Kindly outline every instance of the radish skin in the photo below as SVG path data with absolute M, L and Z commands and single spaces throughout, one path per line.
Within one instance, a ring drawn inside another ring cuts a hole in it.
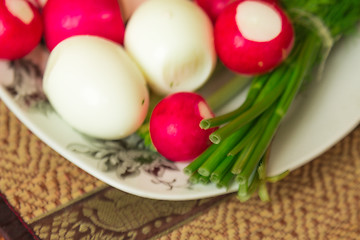
M 18 59 L 23 57 L 32 51 L 39 43 L 41 39 L 43 31 L 43 25 L 40 13 L 32 4 L 24 0 L 0 0 L 0 58 L 10 60 Z
M 43 10 L 44 30 L 45 42 L 50 51 L 61 41 L 69 37 L 76 35 L 90 35 L 99 36 L 113 41 L 120 44 L 123 43 L 125 28 L 119 4 L 117 0 L 48 0 Z
M 225 8 L 226 6 L 230 4 L 233 0 L 195 0 L 195 1 L 208 15 L 212 21 L 214 23 L 215 23 L 217 18 L 220 14 Z
M 217 20 L 215 27 L 215 46 L 219 57 L 226 67 L 240 74 L 251 75 L 263 74 L 270 71 L 279 65 L 289 54 L 293 46 L 294 40 L 294 32 L 290 20 L 280 7 L 275 2 L 260 0 L 239 0 L 229 5 L 220 15 Z
M 180 92 L 168 96 L 159 102 L 155 107 L 151 115 L 150 122 L 150 135 L 153 143 L 158 152 L 171 161 L 188 161 L 192 160 L 202 153 L 210 144 L 209 136 L 216 128 L 204 130 L 199 127 L 199 124 L 201 120 L 213 117 L 214 115 L 202 96 L 195 93 L 185 92 Z
M 234 0 L 195 0 L 195 1 L 208 15 L 214 24 L 215 24 L 216 21 L 218 17 L 222 12 L 230 3 L 234 2 Z M 277 3 L 277 0 L 263 0 L 271 3 Z

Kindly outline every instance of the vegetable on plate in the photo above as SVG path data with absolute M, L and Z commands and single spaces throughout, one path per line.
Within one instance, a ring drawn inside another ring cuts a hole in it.
M 43 25 L 40 13 L 32 4 L 24 0 L 0 0 L 0 59 L 12 60 L 22 58 L 33 50 L 39 43 L 41 39 L 43 31 Z
M 247 93 L 245 101 L 235 110 L 219 116 L 201 121 L 200 126 L 204 129 L 219 128 L 209 136 L 213 144 L 185 168 L 184 172 L 189 175 L 192 182 L 215 183 L 219 187 L 227 188 L 232 184 L 237 184 L 238 188 L 237 195 L 240 201 L 247 201 L 254 192 L 258 192 L 260 198 L 266 202 L 270 199 L 266 187 L 266 183 L 280 180 L 287 175 L 288 171 L 276 176 L 267 176 L 266 168 L 271 152 L 271 143 L 276 134 L 278 128 L 300 89 L 309 79 L 320 76 L 324 64 L 329 53 L 336 41 L 349 32 L 354 31 L 360 19 L 360 1 L 356 0 L 336 1 L 327 0 L 323 1 L 283 0 L 281 4 L 290 17 L 294 25 L 295 37 L 294 47 L 289 56 L 284 62 L 267 74 L 261 74 L 254 77 Z M 237 1 L 223 12 L 225 17 L 227 10 L 231 12 L 241 3 L 249 2 L 257 4 L 261 2 L 256 0 L 250 1 Z
M 170 95 L 161 100 L 155 107 L 151 114 L 149 130 L 152 142 L 159 153 L 161 154 L 171 161 L 188 161 L 192 160 L 203 152 L 211 143 L 209 139 L 209 136 L 215 129 L 204 130 L 198 127 L 201 120 L 214 117 L 214 115 L 203 97 L 198 94 L 190 92 L 179 92 Z
M 93 35 L 103 37 L 118 43 L 121 44 L 123 43 L 125 27 L 119 4 L 117 0 L 86 0 L 48 0 L 43 9 L 44 29 L 44 36 L 46 44 L 50 51 L 61 41 L 69 37 L 76 35 Z
M 94 138 L 111 139 L 123 138 L 143 129 L 159 153 L 173 161 L 192 161 L 183 169 L 192 183 L 211 183 L 227 188 L 232 184 L 238 184 L 238 198 L 242 201 L 249 199 L 256 190 L 262 200 L 269 200 L 266 183 L 280 180 L 287 175 L 288 171 L 276 176 L 267 176 L 266 168 L 270 156 L 271 143 L 283 119 L 300 90 L 308 80 L 320 75 L 326 59 L 337 40 L 354 29 L 360 19 L 360 1 L 304 0 L 238 0 L 234 1 L 218 0 L 198 1 L 178 0 L 146 0 L 132 14 L 125 28 L 118 0 L 48 0 L 43 10 L 45 40 L 50 52 L 43 79 L 43 89 L 51 104 L 63 120 L 78 131 Z M 12 60 L 23 57 L 39 44 L 43 31 L 39 10 L 26 0 L 0 0 L 0 58 Z M 238 74 L 230 84 L 220 89 L 207 101 L 199 94 L 194 92 L 204 85 L 213 73 L 217 63 L 217 55 L 226 68 Z M 251 82 L 245 99 L 237 109 L 215 117 L 212 111 L 244 86 L 238 81 L 244 75 L 251 75 Z M 153 92 L 152 96 L 163 97 L 152 110 L 148 85 Z M 33 0 L 41 5 L 44 1 Z M 213 17 L 214 9 L 218 17 Z
M 263 0 L 239 0 L 232 3 L 223 10 L 216 21 L 214 32 L 216 50 L 219 57 L 226 67 L 239 74 L 252 75 L 263 74 L 272 70 L 287 58 L 293 46 L 294 40 L 294 34 L 292 24 L 286 13 L 275 2 Z

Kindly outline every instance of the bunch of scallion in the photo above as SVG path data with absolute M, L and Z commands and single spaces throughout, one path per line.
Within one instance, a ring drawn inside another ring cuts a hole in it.
M 184 172 L 190 176 L 190 181 L 194 183 L 206 183 L 213 182 L 219 187 L 228 187 L 232 184 L 238 184 L 238 197 L 241 201 L 245 201 L 251 197 L 254 192 L 258 192 L 260 198 L 265 201 L 270 200 L 266 187 L 266 181 L 276 181 L 286 176 L 287 172 L 274 177 L 266 177 L 266 168 L 271 142 L 283 118 L 304 82 L 317 76 L 314 70 L 321 71 L 322 66 L 333 45 L 344 35 L 356 30 L 360 17 L 360 0 L 281 0 L 280 3 L 293 21 L 295 32 L 295 44 L 292 52 L 285 62 L 270 73 L 254 77 L 247 95 L 246 99 L 239 108 L 229 113 L 210 119 L 203 120 L 200 124 L 201 128 L 206 129 L 221 126 L 209 137 L 213 143 L 208 149 L 185 168 Z

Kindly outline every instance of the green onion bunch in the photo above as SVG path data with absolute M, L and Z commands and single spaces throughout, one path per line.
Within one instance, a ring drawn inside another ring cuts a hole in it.
M 238 198 L 242 201 L 249 199 L 256 191 L 264 202 L 270 200 L 266 188 L 266 182 L 275 182 L 286 176 L 288 172 L 272 177 L 266 176 L 266 166 L 268 161 L 271 143 L 281 122 L 295 98 L 299 90 L 307 80 L 313 79 L 318 73 L 322 71 L 322 67 L 333 45 L 344 35 L 355 31 L 360 18 L 360 0 L 282 0 L 280 3 L 293 21 L 295 32 L 295 44 L 290 56 L 278 67 L 270 73 L 253 77 L 245 102 L 235 110 L 226 114 L 202 121 L 199 126 L 204 129 L 220 127 L 210 135 L 210 139 L 213 144 L 185 168 L 184 172 L 190 176 L 190 181 L 194 183 L 214 183 L 219 187 L 227 188 L 233 184 L 238 184 Z

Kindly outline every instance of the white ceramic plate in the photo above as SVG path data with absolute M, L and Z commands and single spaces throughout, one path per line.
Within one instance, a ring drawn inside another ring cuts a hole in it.
M 41 77 L 47 58 L 47 51 L 39 47 L 26 58 L 15 62 L 0 61 L 0 96 L 2 100 L 17 117 L 35 134 L 52 148 L 74 164 L 106 183 L 125 192 L 148 198 L 167 200 L 185 200 L 202 198 L 224 194 L 226 190 L 217 188 L 213 185 L 189 185 L 187 176 L 182 173 L 182 169 L 187 164 L 175 164 L 164 160 L 161 156 L 152 154 L 145 150 L 141 141 L 135 136 L 119 141 L 96 141 L 88 139 L 72 129 L 57 116 L 50 108 L 49 104 L 42 102 L 45 98 L 41 90 Z M 319 81 L 314 81 L 303 91 L 299 94 L 281 125 L 273 145 L 268 171 L 268 175 L 275 175 L 287 170 L 293 170 L 313 159 L 335 144 L 359 124 L 360 118 L 360 40 L 359 36 L 354 36 L 340 42 L 333 51 L 328 61 L 323 77 Z M 225 112 L 237 106 L 244 97 L 245 91 L 221 110 Z M 227 191 L 236 191 L 235 185 Z

